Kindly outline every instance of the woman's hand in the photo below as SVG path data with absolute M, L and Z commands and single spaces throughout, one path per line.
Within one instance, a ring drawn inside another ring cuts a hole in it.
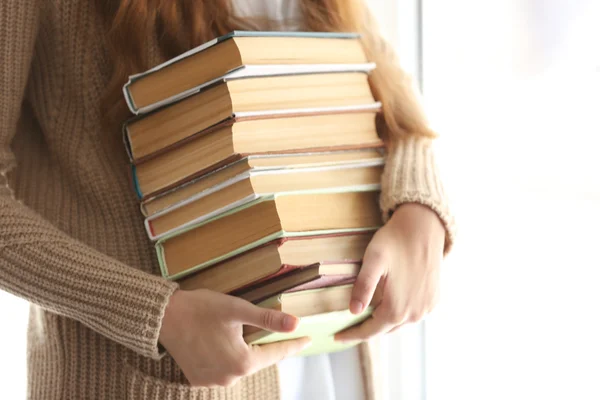
M 399 207 L 385 226 L 376 233 L 366 250 L 362 267 L 354 287 L 350 308 L 353 313 L 359 313 L 370 303 L 378 283 L 383 291 L 381 303 L 376 307 L 371 318 L 360 324 L 336 335 L 336 341 L 363 341 L 382 333 L 391 332 L 406 323 L 418 321 L 435 306 L 438 298 L 440 265 L 442 260 L 445 237 L 445 230 L 437 215 L 427 207 L 414 203 L 407 203 Z
M 250 325 L 274 332 L 293 332 L 298 326 L 298 318 L 277 311 L 261 308 L 241 299 L 212 291 L 201 289 L 192 291 L 177 290 L 169 301 L 163 320 L 159 340 L 178 364 L 192 385 L 208 387 L 232 385 L 243 376 L 249 375 L 301 351 L 310 344 L 309 339 L 303 338 L 259 346 L 249 346 L 244 342 L 242 332 L 243 325 Z

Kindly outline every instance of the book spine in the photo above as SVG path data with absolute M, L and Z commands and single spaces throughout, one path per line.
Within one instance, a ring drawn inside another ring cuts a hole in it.
M 143 194 L 139 185 L 139 181 L 137 176 L 136 167 L 135 165 L 131 164 L 131 173 L 133 185 L 136 194 L 140 200 L 143 198 Z
M 133 81 L 132 77 L 129 77 L 128 81 L 125 84 L 122 89 L 126 103 L 129 109 L 133 114 L 137 115 L 139 112 L 139 110 L 135 104 L 134 100 L 129 89 L 129 88 Z
M 148 210 L 145 202 L 141 202 L 140 205 L 140 210 L 142 214 L 144 217 L 148 217 Z
M 150 240 L 155 241 L 157 237 L 153 226 L 152 224 L 152 220 L 150 218 L 146 218 L 144 222 L 144 223 L 146 230 L 147 233 Z
M 218 209 L 209 212 L 203 215 L 194 217 L 188 221 L 165 232 L 159 233 L 157 234 L 151 227 L 151 222 L 156 219 L 161 217 L 174 209 L 166 209 L 147 218 L 146 221 L 146 226 L 149 237 L 152 241 L 160 240 L 162 238 L 178 232 L 189 227 L 217 217 L 223 214 L 253 202 L 260 198 L 260 196 L 254 194 L 245 197 Z
M 155 247 L 157 254 L 161 271 L 165 279 L 176 280 L 224 261 L 271 241 L 282 237 L 284 233 L 281 231 L 267 236 L 260 240 L 241 247 L 231 252 L 182 271 L 174 274 L 169 274 L 164 255 L 164 250 L 163 243 L 168 239 L 160 239 L 156 242 Z
M 161 242 L 159 242 L 155 244 L 155 249 L 157 257 L 159 264 L 159 268 L 162 276 L 167 279 L 172 279 L 170 273 L 169 273 L 167 264 L 164 255 L 164 248 Z
M 122 138 L 125 149 L 130 162 L 131 163 L 135 162 L 134 161 L 131 146 L 130 138 L 129 137 L 128 122 L 125 122 L 122 126 Z

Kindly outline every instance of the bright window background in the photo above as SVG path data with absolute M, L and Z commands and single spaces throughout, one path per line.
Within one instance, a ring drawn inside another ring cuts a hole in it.
M 0 321 L 2 321 L 2 328 L 0 328 L 0 341 L 3 345 L 3 350 L 4 354 L 0 363 L 0 381 L 2 384 L 2 398 L 11 399 L 24 399 L 26 391 L 26 332 L 28 313 L 28 303 L 16 297 L 6 293 L 0 290 Z
M 439 145 L 440 162 L 453 198 L 461 232 L 454 251 L 444 266 L 442 304 L 426 322 L 426 400 L 465 399 L 600 399 L 600 332 L 597 307 L 600 302 L 600 233 L 600 59 L 600 5 L 599 1 L 519 0 L 423 0 L 423 77 L 425 102 L 433 123 L 442 135 Z

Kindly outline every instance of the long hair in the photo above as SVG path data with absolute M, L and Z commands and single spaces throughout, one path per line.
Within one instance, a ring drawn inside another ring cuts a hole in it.
M 126 106 L 122 98 L 121 88 L 129 75 L 149 69 L 151 65 L 146 43 L 150 38 L 157 40 L 161 59 L 168 59 L 207 41 L 236 29 L 254 29 L 262 26 L 252 26 L 250 21 L 238 19 L 233 15 L 230 0 L 95 0 L 108 27 L 107 44 L 112 67 L 112 75 L 102 102 L 105 114 L 114 123 L 122 122 L 127 115 Z M 363 0 L 300 0 L 303 28 L 310 31 L 347 32 L 357 32 L 361 34 L 361 41 L 369 60 L 376 63 L 377 67 L 371 74 L 369 80 L 374 97 L 383 104 L 383 111 L 378 120 L 378 131 L 382 138 L 394 140 L 413 134 L 431 137 L 436 136 L 428 125 L 409 76 L 400 67 L 391 46 L 380 37 L 375 21 Z

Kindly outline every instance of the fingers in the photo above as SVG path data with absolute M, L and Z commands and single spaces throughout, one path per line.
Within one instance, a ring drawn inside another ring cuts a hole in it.
M 401 306 L 389 295 L 374 311 L 372 317 L 361 324 L 346 330 L 335 335 L 335 340 L 344 342 L 353 341 L 363 341 L 383 333 L 387 333 L 398 325 L 405 323 L 411 316 L 406 306 Z
M 370 318 L 359 325 L 350 328 L 335 335 L 335 340 L 341 342 L 364 341 L 377 335 L 387 332 L 394 327 L 392 325 L 376 318 Z
M 282 333 L 292 332 L 297 328 L 299 321 L 297 317 L 275 310 L 259 307 L 241 299 L 237 308 L 237 314 L 236 316 L 240 322 L 273 332 L 284 332 Z
M 407 324 L 412 323 L 418 323 L 422 321 L 428 313 L 422 312 L 420 313 L 412 313 L 409 318 L 405 320 L 405 321 L 389 330 L 388 334 L 394 333 Z
M 376 289 L 385 271 L 385 261 L 381 251 L 376 248 L 369 246 L 366 251 L 361 269 L 355 283 L 350 304 L 350 311 L 354 314 L 358 314 L 362 312 L 366 306 L 370 304 Z
M 393 308 L 389 305 L 392 303 L 388 300 L 383 302 L 373 313 L 372 317 L 368 319 L 361 324 L 346 330 L 335 335 L 335 340 L 343 342 L 354 341 L 363 341 L 380 334 L 388 332 L 405 319 L 405 314 L 400 315 L 396 318 L 390 318 Z
M 220 364 L 221 368 L 208 368 L 196 374 L 198 376 L 190 379 L 191 386 L 216 387 L 230 387 L 239 381 L 242 377 L 250 375 L 262 369 L 272 365 L 288 357 L 295 355 L 308 347 L 312 344 L 310 337 L 305 337 L 296 339 L 263 345 L 248 346 L 247 350 L 236 355 L 235 362 L 228 368 L 223 368 L 224 364 Z
M 404 326 L 404 324 L 400 324 L 402 325 L 399 325 L 391 329 L 388 333 L 389 334 L 393 333 L 397 331 Z
M 250 374 L 274 364 L 284 359 L 295 355 L 312 345 L 310 337 L 301 338 L 273 343 L 264 345 L 254 346 L 250 346 L 251 353 L 252 365 L 249 371 L 244 371 Z

